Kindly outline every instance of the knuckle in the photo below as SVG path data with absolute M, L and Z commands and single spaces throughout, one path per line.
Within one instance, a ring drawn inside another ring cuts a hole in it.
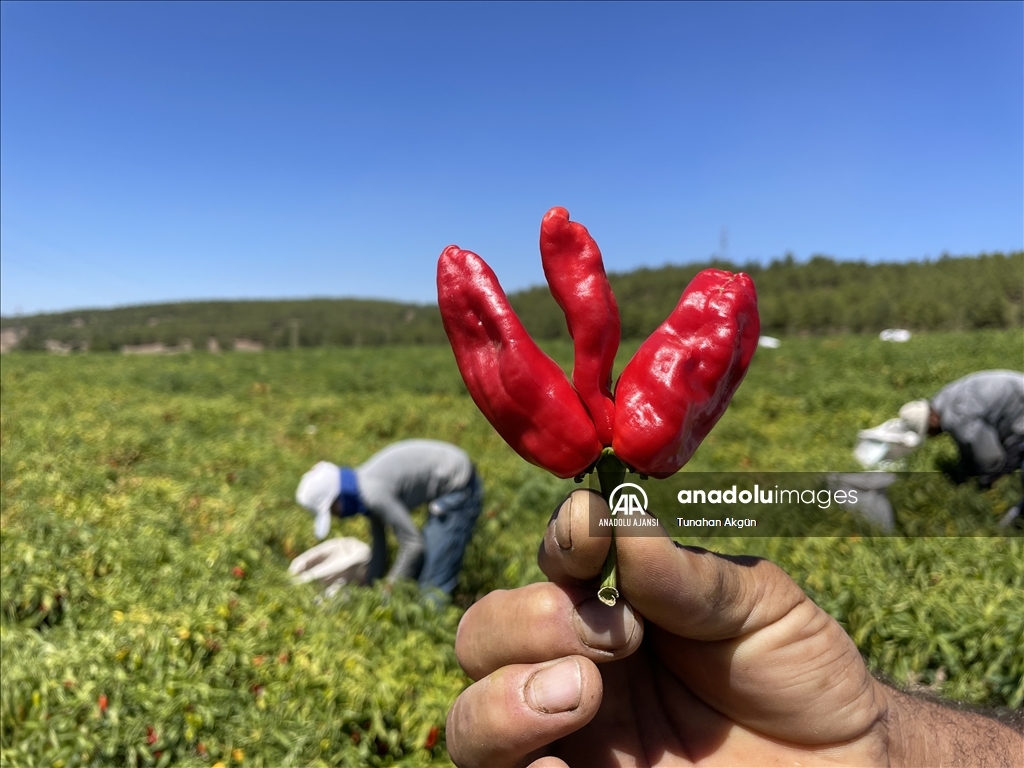
M 551 622 L 565 613 L 566 606 L 561 594 L 552 590 L 544 589 L 532 597 L 528 605 L 531 620 L 537 622 L 542 626 L 549 626 Z

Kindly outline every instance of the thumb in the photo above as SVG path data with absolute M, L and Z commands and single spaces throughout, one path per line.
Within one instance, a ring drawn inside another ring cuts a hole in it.
M 703 641 L 735 638 L 766 627 L 784 617 L 807 598 L 799 587 L 780 567 L 758 557 L 721 555 L 696 547 L 682 547 L 666 537 L 620 537 L 616 538 L 620 586 L 626 599 L 644 616 L 677 636 Z
M 872 680 L 855 645 L 836 621 L 810 600 L 784 571 L 769 561 L 753 557 L 719 555 L 702 549 L 676 546 L 669 538 L 616 537 L 621 590 L 626 600 L 645 617 L 654 649 L 664 663 L 692 692 L 717 711 L 764 734 L 803 745 L 848 742 L 866 734 L 882 717 Z

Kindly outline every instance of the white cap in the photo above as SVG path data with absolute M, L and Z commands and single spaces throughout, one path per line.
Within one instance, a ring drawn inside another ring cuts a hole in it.
M 930 407 L 928 401 L 923 399 L 919 399 L 905 404 L 899 411 L 899 416 L 908 429 L 916 433 L 923 438 L 928 431 L 930 412 Z
M 340 468 L 336 465 L 322 460 L 302 476 L 296 492 L 296 502 L 314 514 L 314 532 L 317 539 L 322 540 L 328 535 L 331 525 L 331 507 L 341 492 Z

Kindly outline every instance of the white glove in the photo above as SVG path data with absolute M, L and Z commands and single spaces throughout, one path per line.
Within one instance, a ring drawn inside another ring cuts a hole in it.
M 289 571 L 294 577 L 295 583 L 306 583 L 312 581 L 317 581 L 332 594 L 342 586 L 349 583 L 362 584 L 365 580 L 371 557 L 371 548 L 366 543 L 354 538 L 340 537 L 324 541 L 296 557 L 289 566 Z

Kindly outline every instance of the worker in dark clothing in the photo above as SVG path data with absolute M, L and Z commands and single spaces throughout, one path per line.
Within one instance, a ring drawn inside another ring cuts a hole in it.
M 899 414 L 905 425 L 922 436 L 948 433 L 957 443 L 961 455 L 953 478 L 959 481 L 976 476 L 981 487 L 988 489 L 997 478 L 1021 468 L 1024 457 L 1024 373 L 1005 370 L 976 372 L 945 386 L 930 400 L 917 400 L 903 405 Z M 1000 525 L 1008 525 L 1021 515 L 1022 504 L 1008 510 Z

